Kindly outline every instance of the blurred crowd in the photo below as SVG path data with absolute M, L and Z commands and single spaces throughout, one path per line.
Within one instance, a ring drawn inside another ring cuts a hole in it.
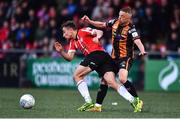
M 80 19 L 84 14 L 95 20 L 106 21 L 118 17 L 119 10 L 123 7 L 130 6 L 133 12 L 133 23 L 135 24 L 138 31 L 141 36 L 141 39 L 145 46 L 147 51 L 158 51 L 162 53 L 169 51 L 180 52 L 180 0 L 0 0 L 0 49 L 6 51 L 10 49 L 25 49 L 30 51 L 33 50 L 42 50 L 45 52 L 53 51 L 53 43 L 57 40 L 64 44 L 65 44 L 65 40 L 63 39 L 60 27 L 63 22 L 67 20 L 74 20 L 77 24 L 79 28 L 88 25 L 82 23 Z M 110 53 L 112 48 L 111 43 L 111 30 L 105 30 L 102 42 L 105 49 Z M 0 58 L 5 56 L 5 53 L 0 53 Z M 36 54 L 34 57 L 41 56 Z M 58 55 L 53 53 L 50 55 Z

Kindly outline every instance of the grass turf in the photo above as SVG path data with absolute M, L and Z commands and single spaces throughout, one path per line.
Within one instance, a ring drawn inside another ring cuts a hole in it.
M 135 117 L 142 118 L 168 118 L 166 117 L 173 118 L 180 117 L 180 93 L 178 92 L 151 92 L 139 92 L 140 97 L 144 100 L 144 108 L 143 112 L 139 113 L 133 113 L 133 110 L 129 103 L 121 97 L 114 91 L 110 90 L 107 95 L 104 101 L 103 106 L 103 112 L 99 113 L 89 112 L 78 112 L 76 109 L 84 103 L 83 99 L 77 91 L 78 90 L 46 89 L 12 89 L 0 88 L 0 118 L 5 118 L 3 117 L 9 118 L 13 117 L 14 118 L 20 118 L 18 117 L 25 118 L 137 118 Z M 19 100 L 20 96 L 25 93 L 30 93 L 35 97 L 36 101 L 36 106 L 31 109 L 23 109 L 19 107 Z M 91 93 L 93 99 L 95 100 L 97 90 L 93 90 L 89 93 Z M 115 106 L 111 104 L 116 101 L 119 104 Z

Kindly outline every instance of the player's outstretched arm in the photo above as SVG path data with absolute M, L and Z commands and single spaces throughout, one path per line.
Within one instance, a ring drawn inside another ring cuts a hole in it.
M 64 50 L 64 49 L 60 43 L 59 42 L 55 42 L 54 45 L 55 48 L 57 52 L 61 54 L 61 55 L 65 60 L 70 61 L 74 58 L 75 52 L 70 52 L 66 53 Z
M 137 40 L 134 40 L 135 45 L 136 44 L 140 51 L 140 54 L 138 55 L 146 55 L 148 53 L 144 51 L 146 50 L 145 49 L 140 39 L 135 39 Z
M 80 19 L 87 23 L 92 25 L 98 28 L 106 28 L 106 22 L 94 21 L 92 20 L 87 16 L 86 15 L 84 16 Z

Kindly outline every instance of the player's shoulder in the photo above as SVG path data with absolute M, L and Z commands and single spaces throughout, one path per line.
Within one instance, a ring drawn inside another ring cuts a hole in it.
M 84 27 L 80 29 L 79 28 L 79 32 L 84 32 L 90 31 L 94 30 L 90 27 Z
M 118 19 L 119 18 L 114 18 L 109 20 L 105 23 L 108 25 L 113 25 Z
M 129 23 L 129 27 L 131 28 L 135 28 L 135 24 L 131 23 Z
M 84 27 L 79 30 L 92 30 L 92 28 L 90 27 Z
M 84 34 L 84 32 L 85 28 L 80 28 L 82 29 L 78 29 L 77 37 L 78 36 L 82 34 Z
M 80 29 L 78 33 L 80 35 L 89 35 L 89 34 L 93 35 L 95 31 L 96 30 L 90 27 L 85 27 L 81 29 Z
M 136 28 L 134 24 L 130 23 L 129 26 L 129 33 L 136 32 Z
M 111 27 L 115 24 L 118 19 L 116 18 L 115 18 L 108 20 L 106 23 L 106 27 Z
M 108 23 L 115 23 L 118 19 L 117 18 L 113 18 L 113 19 L 108 20 Z

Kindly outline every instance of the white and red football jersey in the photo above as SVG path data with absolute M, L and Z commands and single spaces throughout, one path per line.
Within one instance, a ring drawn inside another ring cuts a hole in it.
M 97 37 L 96 36 L 95 31 L 92 29 L 88 27 L 80 29 L 79 28 L 76 39 L 71 39 L 70 41 L 69 48 L 68 52 L 75 52 L 78 48 L 85 56 L 87 55 L 94 51 L 105 51 L 103 47 L 102 47 L 100 43 L 95 43 L 93 40 L 93 38 Z

